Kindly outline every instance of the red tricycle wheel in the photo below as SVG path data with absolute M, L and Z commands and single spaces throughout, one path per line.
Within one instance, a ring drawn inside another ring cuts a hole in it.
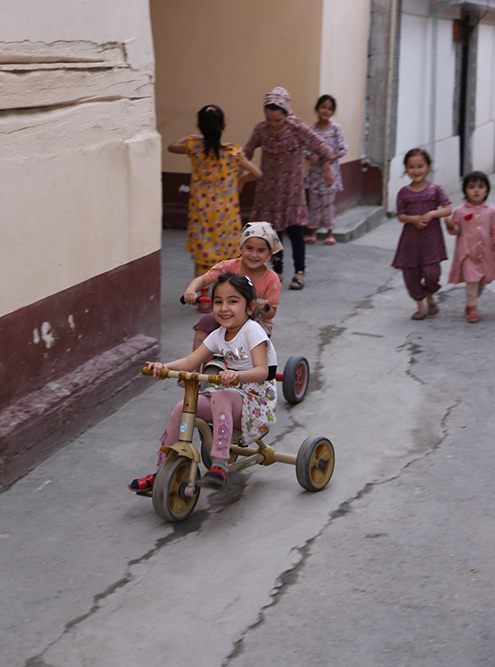
M 289 358 L 285 366 L 282 381 L 283 393 L 286 400 L 290 403 L 296 404 L 304 400 L 307 391 L 310 375 L 309 363 L 305 357 L 294 355 Z

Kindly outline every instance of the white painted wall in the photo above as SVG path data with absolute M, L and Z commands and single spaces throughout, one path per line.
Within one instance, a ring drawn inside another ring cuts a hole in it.
M 88 0 L 84 3 L 65 0 L 2 0 L 0 7 L 0 107 L 4 112 L 0 117 L 0 181 L 2 185 L 0 231 L 1 316 L 160 249 L 161 239 L 160 142 L 155 129 L 153 78 L 153 52 L 147 0 L 112 0 Z
M 473 168 L 490 173 L 495 169 L 495 45 L 495 25 L 479 24 L 478 29 L 477 72 L 476 101 L 475 130 L 473 134 Z
M 398 113 L 396 144 L 396 154 L 391 162 L 389 184 L 388 211 L 395 211 L 397 191 L 409 181 L 403 175 L 404 168 L 403 159 L 409 149 L 420 146 L 428 149 L 430 130 L 430 93 L 432 38 L 432 18 L 425 16 L 424 5 L 415 5 L 416 13 L 403 13 L 401 21 L 401 36 L 399 70 Z M 435 124 L 435 148 L 433 180 L 441 184 L 447 192 L 457 190 L 459 183 L 459 138 L 454 134 L 453 119 L 455 73 L 455 46 L 452 39 L 452 21 L 440 19 L 438 23 L 436 105 Z

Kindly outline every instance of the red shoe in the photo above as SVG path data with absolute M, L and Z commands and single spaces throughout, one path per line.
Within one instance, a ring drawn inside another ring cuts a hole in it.
M 140 495 L 151 495 L 155 478 L 155 474 L 151 474 L 147 476 L 139 479 L 135 479 L 127 486 L 130 490 L 139 494 Z
M 472 323 L 478 323 L 480 318 L 477 312 L 472 312 L 467 315 L 467 322 Z
M 214 466 L 209 470 L 207 471 L 199 483 L 202 488 L 209 488 L 215 490 L 222 490 L 225 486 L 227 482 L 227 474 L 225 470 L 219 466 Z

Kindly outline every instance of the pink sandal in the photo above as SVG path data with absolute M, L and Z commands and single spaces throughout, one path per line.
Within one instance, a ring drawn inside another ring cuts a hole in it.
M 317 239 L 316 235 L 311 235 L 306 237 L 305 242 L 307 244 L 315 244 Z
M 332 246 L 336 244 L 336 240 L 333 236 L 331 237 L 327 237 L 324 242 L 324 245 L 328 246 Z

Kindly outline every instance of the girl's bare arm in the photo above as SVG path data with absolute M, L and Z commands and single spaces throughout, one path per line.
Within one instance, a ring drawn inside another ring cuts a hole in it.
M 203 139 L 202 135 L 189 135 L 185 137 L 177 140 L 171 143 L 167 148 L 168 151 L 172 153 L 182 154 L 186 154 L 186 149 L 184 145 L 187 140 L 191 138 L 198 139 Z
M 240 168 L 239 175 L 240 173 L 239 183 L 243 183 L 256 180 L 262 177 L 263 173 L 255 164 L 246 158 L 243 158 L 240 164 Z

